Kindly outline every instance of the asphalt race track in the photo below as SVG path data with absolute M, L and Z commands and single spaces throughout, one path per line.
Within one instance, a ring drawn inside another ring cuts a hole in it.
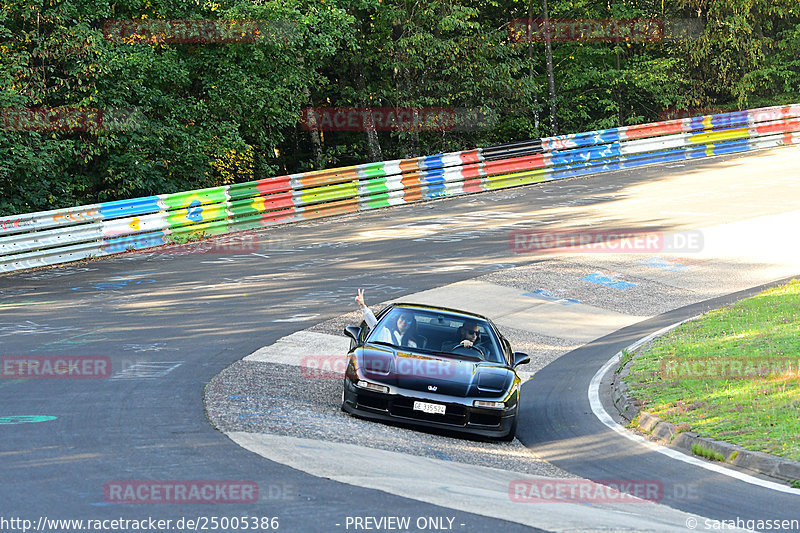
M 666 323 L 697 313 L 704 304 L 684 309 L 679 292 L 700 301 L 793 275 L 790 262 L 760 255 L 727 259 L 709 240 L 692 286 L 672 287 L 663 294 L 618 292 L 568 281 L 570 268 L 603 263 L 599 256 L 566 264 L 546 255 L 513 253 L 508 239 L 514 230 L 590 226 L 594 229 L 638 228 L 666 232 L 741 223 L 800 210 L 800 186 L 795 175 L 797 148 L 785 148 L 749 156 L 717 158 L 688 164 L 647 168 L 401 207 L 337 219 L 269 228 L 259 233 L 259 250 L 238 250 L 235 241 L 209 248 L 203 244 L 0 276 L 0 356 L 91 356 L 110 359 L 111 370 L 104 379 L 0 379 L 0 498 L 3 518 L 46 519 L 195 519 L 213 516 L 278 517 L 281 531 L 353 531 L 352 517 L 423 517 L 428 530 L 449 525 L 455 531 L 534 531 L 516 520 L 486 516 L 321 477 L 264 458 L 240 447 L 209 423 L 203 402 L 205 386 L 232 364 L 291 333 L 320 324 L 334 332 L 341 314 L 353 312 L 355 288 L 365 288 L 370 305 L 480 277 L 502 283 L 510 268 L 521 267 L 519 277 L 537 273 L 584 303 L 600 300 L 620 314 L 645 317 L 671 312 L 581 346 L 538 338 L 530 343 L 550 346 L 535 367 L 534 379 L 525 385 L 524 412 L 516 443 L 495 446 L 376 424 L 353 424 L 360 431 L 349 442 L 370 438 L 365 432 L 387 433 L 387 448 L 412 434 L 409 453 L 441 458 L 450 444 L 471 448 L 468 453 L 453 452 L 452 461 L 512 469 L 521 464 L 503 453 L 531 450 L 537 459 L 525 460 L 527 471 L 544 476 L 575 475 L 591 479 L 661 479 L 665 486 L 693 487 L 692 497 L 664 498 L 665 505 L 712 518 L 800 518 L 798 496 L 773 492 L 679 463 L 653 452 L 629 452 L 631 444 L 604 428 L 588 408 L 587 385 L 597 369 L 619 349 Z M 130 480 L 246 480 L 259 486 L 258 503 L 188 504 L 120 504 L 109 502 L 104 487 Z M 322 381 L 308 386 L 318 400 L 335 407 L 339 391 Z M 741 243 L 786 241 L 791 232 L 739 237 Z M 251 376 L 253 391 L 271 386 Z M 340 462 L 359 462 L 358 453 Z

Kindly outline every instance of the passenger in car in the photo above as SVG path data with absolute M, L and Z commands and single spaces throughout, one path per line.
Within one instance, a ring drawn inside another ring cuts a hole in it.
M 389 343 L 394 345 L 414 348 L 420 347 L 422 343 L 418 343 L 416 331 L 416 324 L 413 314 L 409 311 L 399 313 L 389 326 L 382 326 L 378 332 L 375 340 Z M 355 301 L 360 306 L 365 321 L 371 330 L 377 325 L 377 319 L 372 311 L 365 305 L 364 298 L 364 289 L 358 289 Z

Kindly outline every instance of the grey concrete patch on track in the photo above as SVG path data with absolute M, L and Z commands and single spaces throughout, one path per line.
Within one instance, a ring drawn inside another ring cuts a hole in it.
M 531 355 L 531 363 L 518 368 L 518 375 L 528 377 L 559 357 L 581 345 L 560 337 L 545 335 L 527 330 L 505 326 L 501 329 L 516 351 L 521 351 Z
M 363 320 L 363 316 L 360 311 L 355 310 L 335 317 L 329 320 L 315 324 L 305 331 L 325 333 L 341 336 L 343 329 L 347 326 L 360 324 Z M 376 313 L 383 307 L 380 305 L 371 305 L 370 308 Z
M 510 489 L 520 483 L 530 482 L 537 486 L 564 486 L 561 482 L 511 471 L 421 457 L 349 444 L 331 445 L 325 442 L 263 434 L 232 432 L 228 436 L 240 446 L 298 469 L 335 480 L 405 496 L 412 494 L 418 500 L 449 508 L 469 511 L 526 525 L 564 533 L 597 532 L 686 532 L 686 523 L 697 523 L 698 517 L 651 502 L 639 501 L 627 503 L 607 502 L 587 504 L 565 499 L 554 502 L 523 502 L 514 500 Z
M 221 431 L 279 435 L 313 440 L 348 444 L 452 462 L 476 465 L 535 475 L 560 478 L 572 476 L 539 459 L 518 441 L 510 443 L 487 442 L 433 432 L 413 430 L 406 427 L 377 423 L 350 416 L 340 410 L 343 375 L 324 374 L 320 377 L 304 375 L 304 367 L 243 360 L 229 367 L 215 378 L 206 390 L 206 403 L 209 420 Z
M 628 257 L 554 257 L 544 263 L 536 263 L 485 275 L 481 280 L 515 288 L 542 299 L 560 298 L 565 306 L 574 301 L 628 315 L 647 316 L 656 315 L 695 301 L 700 298 L 696 292 L 670 284 L 676 278 L 686 274 L 664 273 L 656 269 L 649 269 L 640 262 L 651 260 L 650 256 Z M 627 289 L 614 288 L 583 279 L 598 273 L 611 280 L 635 284 Z M 650 298 L 657 294 L 659 298 Z
M 512 287 L 508 287 L 481 280 L 466 280 L 458 283 L 413 294 L 403 299 L 407 302 L 436 305 L 474 312 L 491 318 L 500 328 L 509 327 L 549 336 L 557 336 L 577 342 L 586 342 L 643 318 L 619 313 L 601 308 L 578 303 L 566 306 L 557 301 L 548 300 Z M 575 319 L 591 316 L 591 320 L 583 320 L 581 328 L 573 328 Z
M 263 347 L 244 359 L 246 361 L 267 362 L 301 366 L 305 357 L 330 356 L 343 356 L 347 353 L 350 343 L 348 338 L 343 336 L 310 331 L 300 331 L 279 339 L 276 343 Z

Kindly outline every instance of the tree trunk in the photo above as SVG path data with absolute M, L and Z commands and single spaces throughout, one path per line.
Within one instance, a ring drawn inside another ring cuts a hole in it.
M 615 88 L 616 98 L 618 107 L 617 120 L 617 127 L 621 127 L 623 118 L 622 101 L 622 92 L 619 83 L 621 73 L 620 50 L 619 46 L 616 46 L 616 66 L 617 74 L 616 76 L 617 84 Z
M 539 129 L 539 114 L 538 91 L 535 86 L 534 80 L 533 63 L 533 40 L 531 32 L 533 20 L 533 0 L 530 0 L 528 12 L 528 25 L 527 29 L 528 49 L 529 77 L 534 86 L 533 93 L 534 107 L 533 105 L 534 125 L 537 136 Z
M 555 89 L 554 72 L 551 41 L 549 30 L 545 32 L 546 66 L 548 82 L 550 113 L 550 119 L 552 135 L 558 135 L 556 92 Z M 549 17 L 547 0 L 543 0 L 543 17 L 546 30 L 549 23 Z
M 368 154 L 370 162 L 377 162 L 383 160 L 381 148 L 373 120 L 371 108 L 367 103 L 366 98 L 367 93 L 362 69 L 360 64 L 354 66 L 356 73 L 356 84 L 358 92 L 362 97 L 362 103 L 367 109 L 364 122 L 367 142 Z
M 316 121 L 316 115 L 312 112 L 307 114 L 309 133 L 312 146 L 315 167 L 314 170 L 320 170 L 324 168 L 324 160 L 322 154 L 322 147 L 321 132 L 317 126 Z M 313 105 L 310 91 L 308 87 L 304 87 L 303 92 L 309 108 L 313 109 Z

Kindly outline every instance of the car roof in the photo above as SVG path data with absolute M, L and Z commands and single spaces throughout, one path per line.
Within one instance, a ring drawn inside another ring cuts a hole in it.
M 390 305 L 390 307 L 399 308 L 416 309 L 420 310 L 446 313 L 459 316 L 463 318 L 470 318 L 481 319 L 479 320 L 490 322 L 489 319 L 482 315 L 466 311 L 443 307 L 421 304 L 398 302 Z

